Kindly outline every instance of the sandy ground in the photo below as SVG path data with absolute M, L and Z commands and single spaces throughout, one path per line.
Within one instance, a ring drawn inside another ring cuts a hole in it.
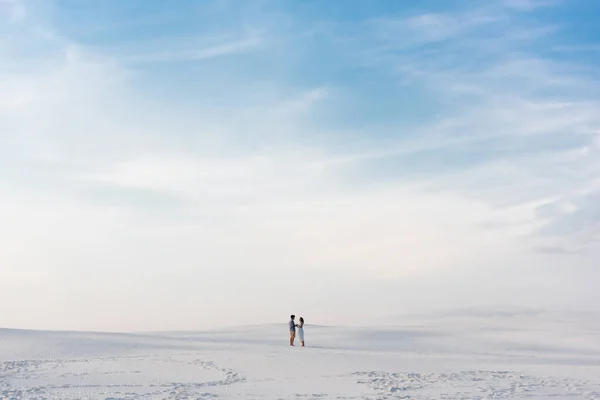
M 600 326 L 598 320 L 584 316 L 563 318 L 534 315 L 453 315 L 407 320 L 389 320 L 392 325 L 348 328 L 306 325 L 307 348 L 287 346 L 286 320 L 278 325 L 246 327 L 221 331 L 129 334 L 25 331 L 0 329 L 0 399 L 349 399 L 541 399 L 600 399 Z

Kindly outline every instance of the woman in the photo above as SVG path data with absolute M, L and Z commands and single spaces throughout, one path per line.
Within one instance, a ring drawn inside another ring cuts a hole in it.
M 301 342 L 301 346 L 304 347 L 305 347 L 304 334 L 303 328 L 304 324 L 304 320 L 303 317 L 300 317 L 299 320 L 299 324 L 297 325 L 298 329 L 298 335 Z

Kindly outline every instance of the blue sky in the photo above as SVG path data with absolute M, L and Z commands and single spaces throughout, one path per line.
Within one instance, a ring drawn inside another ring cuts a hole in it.
M 600 303 L 596 287 L 600 247 L 600 29 L 595 22 L 600 6 L 593 0 L 391 1 L 155 1 L 0 0 L 0 266 L 0 317 L 8 327 L 119 330 L 185 329 L 275 321 L 293 312 L 323 323 L 363 322 L 372 317 L 439 308 L 504 304 L 548 308 L 589 308 Z

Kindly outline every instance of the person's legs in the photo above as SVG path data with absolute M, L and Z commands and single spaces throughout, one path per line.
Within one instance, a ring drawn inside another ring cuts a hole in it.
M 294 331 L 290 331 L 290 346 L 294 346 L 295 334 L 295 332 Z

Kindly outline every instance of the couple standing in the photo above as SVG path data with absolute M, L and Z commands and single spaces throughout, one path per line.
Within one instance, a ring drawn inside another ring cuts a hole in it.
M 304 336 L 304 332 L 303 328 L 304 324 L 304 320 L 301 316 L 299 319 L 299 323 L 297 325 L 295 322 L 295 315 L 291 315 L 289 323 L 290 341 L 290 346 L 294 346 L 294 343 L 296 335 L 296 328 L 297 328 L 300 341 L 301 341 L 301 346 L 305 348 Z

